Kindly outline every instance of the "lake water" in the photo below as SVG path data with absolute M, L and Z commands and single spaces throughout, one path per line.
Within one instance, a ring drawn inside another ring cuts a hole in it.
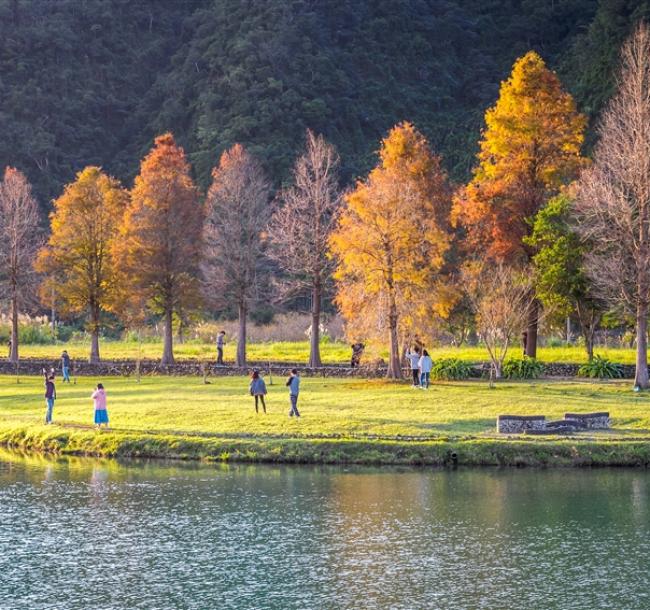
M 0 609 L 79 609 L 372 608 L 586 608 L 650 609 L 650 473 L 630 470 L 416 470 L 137 463 L 75 459 L 49 460 L 0 454 Z

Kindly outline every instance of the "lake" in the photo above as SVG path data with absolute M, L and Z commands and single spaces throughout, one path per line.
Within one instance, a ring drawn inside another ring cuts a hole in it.
M 650 608 L 650 473 L 640 470 L 606 470 L 388 469 L 245 465 L 222 466 L 162 462 L 122 462 L 73 458 L 55 460 L 0 453 L 0 609 L 180 609 L 471 608 Z

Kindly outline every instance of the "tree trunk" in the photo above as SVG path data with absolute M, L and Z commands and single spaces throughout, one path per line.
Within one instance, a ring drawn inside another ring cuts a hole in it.
M 636 324 L 636 343 L 637 341 L 636 357 L 635 387 L 642 389 L 647 389 L 649 380 L 648 373 L 647 348 L 647 326 L 648 304 L 644 302 L 637 303 Z
M 18 348 L 19 341 L 18 334 L 18 298 L 15 292 L 12 296 L 12 304 L 11 347 L 9 356 L 9 360 L 14 363 L 17 363 L 19 359 Z
M 174 364 L 173 345 L 173 335 L 172 312 L 170 308 L 165 312 L 164 323 L 164 348 L 161 363 L 163 365 L 170 365 Z
M 239 320 L 238 337 L 236 357 L 236 363 L 238 367 L 242 367 L 246 366 L 246 342 L 247 320 L 247 310 L 245 302 L 240 302 L 238 309 L 239 313 Z
M 585 345 L 588 357 L 588 361 L 591 362 L 594 356 L 594 331 L 590 329 L 585 331 L 584 335 L 585 341 Z
M 526 331 L 526 338 L 525 355 L 531 358 L 536 358 L 538 326 L 538 304 L 536 299 L 532 301 L 528 318 L 528 323 Z
M 99 342 L 99 332 L 100 328 L 99 317 L 99 309 L 95 306 L 91 306 L 91 347 L 89 359 L 89 363 L 100 363 Z
M 398 379 L 402 379 L 402 371 L 399 354 L 398 320 L 397 309 L 394 296 L 391 293 L 391 298 L 389 316 L 390 350 L 389 363 L 387 373 L 387 378 Z
M 320 351 L 320 327 L 321 305 L 321 289 L 320 280 L 315 280 L 312 290 L 312 317 L 310 343 L 309 367 L 318 367 L 322 366 Z

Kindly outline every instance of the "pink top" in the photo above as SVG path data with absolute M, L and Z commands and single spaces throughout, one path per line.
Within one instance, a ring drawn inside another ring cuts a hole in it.
M 104 389 L 100 389 L 94 391 L 91 396 L 94 401 L 94 410 L 106 410 L 106 395 Z

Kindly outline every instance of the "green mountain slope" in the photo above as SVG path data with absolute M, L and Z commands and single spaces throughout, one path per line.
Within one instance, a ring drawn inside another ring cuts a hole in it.
M 344 179 L 350 180 L 369 169 L 379 140 L 396 121 L 411 119 L 430 138 L 455 180 L 465 179 L 469 173 L 485 108 L 492 103 L 515 58 L 531 48 L 538 50 L 552 67 L 560 68 L 566 83 L 593 116 L 611 91 L 611 71 L 618 45 L 635 19 L 648 13 L 647 3 L 621 0 L 419 0 L 61 0 L 0 0 L 0 165 L 14 164 L 27 173 L 44 205 L 84 164 L 98 164 L 128 183 L 137 170 L 138 161 L 156 133 L 171 129 L 188 151 L 200 184 L 205 187 L 220 151 L 238 140 L 259 154 L 276 182 L 284 180 L 307 127 L 322 132 L 338 146 L 343 158 Z

